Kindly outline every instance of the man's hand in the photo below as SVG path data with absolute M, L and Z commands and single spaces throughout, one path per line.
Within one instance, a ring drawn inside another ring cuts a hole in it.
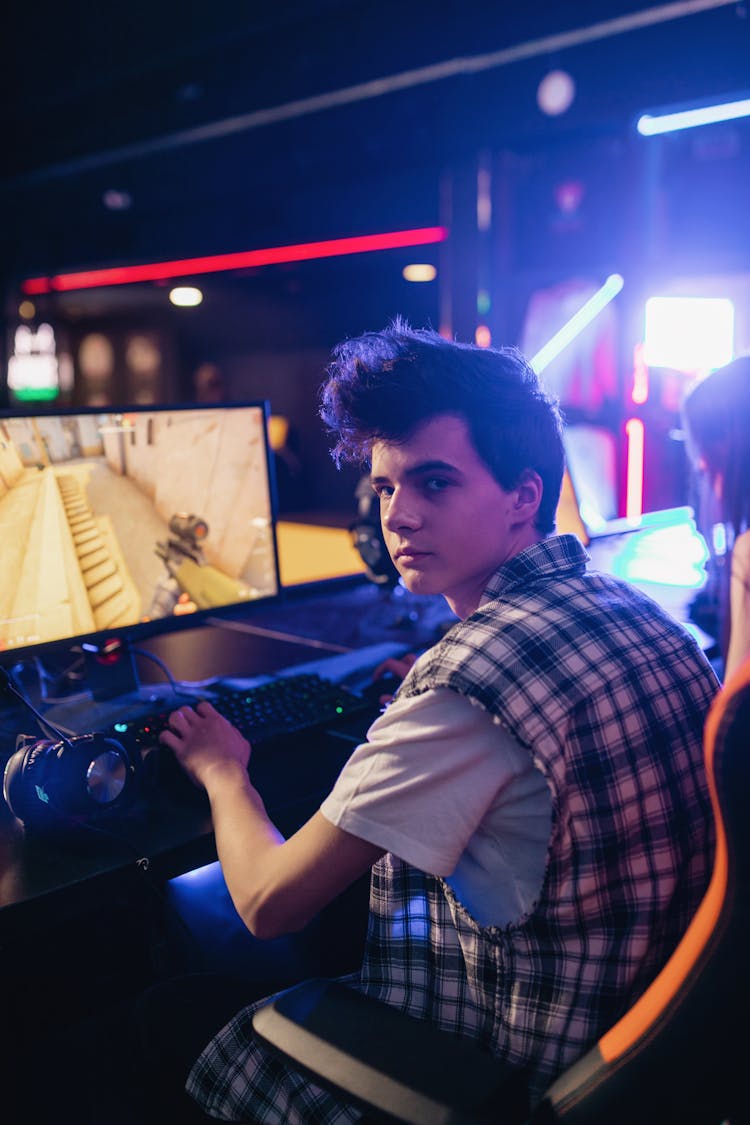
M 251 752 L 250 744 L 208 701 L 201 701 L 194 710 L 191 706 L 185 706 L 169 715 L 169 728 L 160 735 L 160 742 L 171 750 L 182 767 L 196 785 L 207 789 L 211 772 L 241 768 L 246 774 Z
M 393 700 L 393 692 L 388 689 L 399 685 L 394 682 L 403 680 L 417 659 L 417 655 L 413 653 L 407 653 L 400 657 L 389 657 L 374 669 L 372 678 L 375 685 L 379 680 L 383 680 L 384 694 L 379 697 L 379 702 L 385 706 Z
M 364 872 L 383 854 L 383 849 L 334 826 L 318 811 L 286 841 L 268 816 L 259 793 L 253 787 L 247 772 L 251 749 L 240 733 L 205 700 L 194 709 L 186 705 L 169 716 L 169 728 L 162 733 L 159 740 L 171 750 L 192 781 L 206 789 L 210 802 L 217 852 L 227 885 L 238 913 L 255 937 L 270 939 L 301 929 L 328 903 Z

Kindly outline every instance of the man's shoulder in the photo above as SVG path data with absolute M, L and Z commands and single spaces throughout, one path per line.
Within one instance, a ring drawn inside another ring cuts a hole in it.
M 423 675 L 463 672 L 466 676 L 493 675 L 498 669 L 525 669 L 526 675 L 566 676 L 566 670 L 575 665 L 595 680 L 616 678 L 618 667 L 626 677 L 639 667 L 645 671 L 659 665 L 678 680 L 704 674 L 710 680 L 713 674 L 699 647 L 684 626 L 648 595 L 622 579 L 595 571 L 589 571 L 517 588 L 484 602 L 471 617 L 456 623 L 420 665 Z

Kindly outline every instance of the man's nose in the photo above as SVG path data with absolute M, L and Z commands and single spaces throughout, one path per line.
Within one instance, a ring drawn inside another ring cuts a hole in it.
M 397 532 L 401 530 L 412 530 L 420 525 L 421 519 L 417 504 L 405 493 L 401 489 L 396 488 L 388 504 L 383 517 L 383 522 L 385 529 L 391 532 Z

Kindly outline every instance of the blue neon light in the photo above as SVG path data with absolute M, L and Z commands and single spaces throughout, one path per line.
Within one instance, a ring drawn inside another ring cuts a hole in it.
M 750 97 L 739 100 L 657 115 L 643 114 L 636 123 L 637 130 L 641 135 L 650 136 L 744 117 L 750 115 Z
M 576 338 L 599 313 L 623 288 L 624 280 L 620 274 L 611 274 L 598 291 L 566 322 L 536 354 L 529 363 L 539 375 L 549 364 L 571 341 Z

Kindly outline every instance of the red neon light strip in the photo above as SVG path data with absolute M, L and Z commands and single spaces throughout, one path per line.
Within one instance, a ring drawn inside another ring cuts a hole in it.
M 21 284 L 22 292 L 29 295 L 158 280 L 283 263 L 428 244 L 444 241 L 448 236 L 447 228 L 439 226 L 322 241 L 173 261 L 103 269 L 28 279 Z
M 627 437 L 627 480 L 626 503 L 626 517 L 635 519 L 641 516 L 643 511 L 644 463 L 645 429 L 643 421 L 637 418 L 630 418 L 625 425 L 625 430 Z

